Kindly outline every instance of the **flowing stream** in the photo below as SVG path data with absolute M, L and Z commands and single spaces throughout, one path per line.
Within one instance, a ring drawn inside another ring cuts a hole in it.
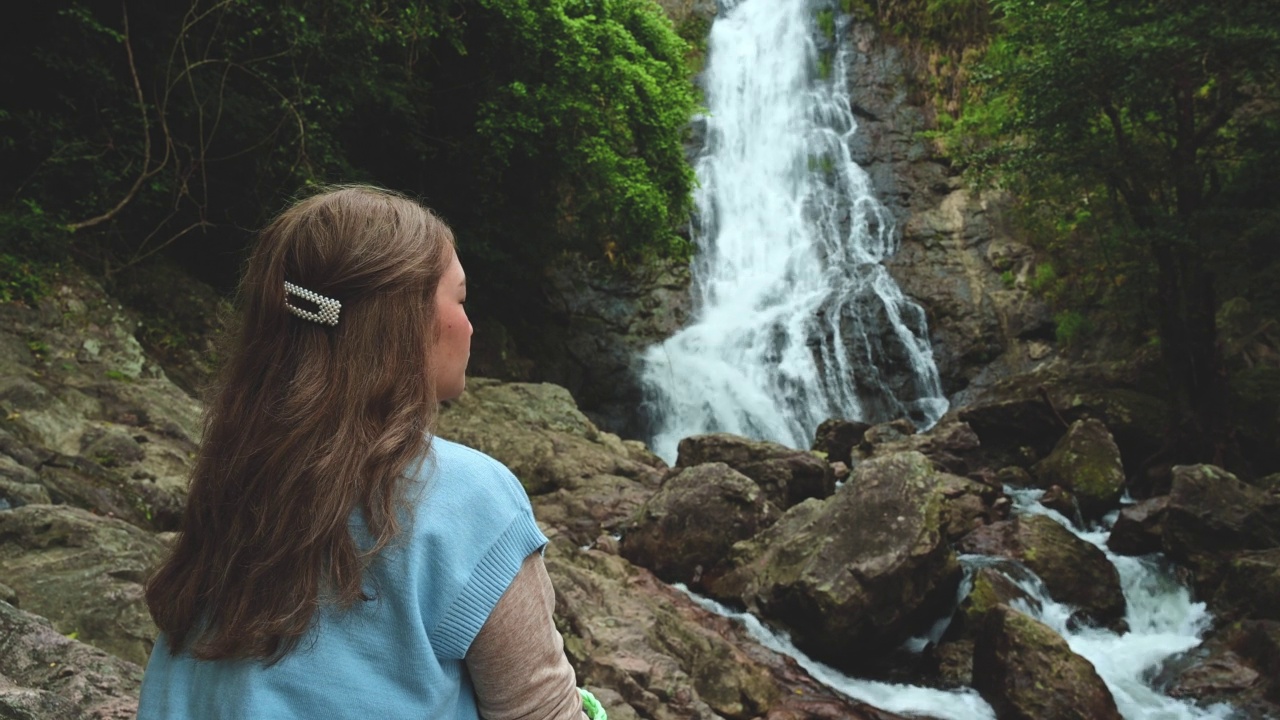
M 1009 490 L 1017 514 L 1046 514 L 1079 537 L 1099 547 L 1119 571 L 1129 631 L 1121 635 L 1102 628 L 1068 628 L 1068 619 L 1076 609 L 1050 599 L 1041 580 L 1026 568 L 1003 559 L 968 554 L 960 558 L 966 572 L 960 596 L 969 592 L 972 573 L 982 567 L 994 567 L 1025 591 L 1036 603 L 1014 602 L 1013 608 L 1043 622 L 1064 637 L 1073 651 L 1090 661 L 1113 695 L 1121 715 L 1128 720 L 1229 720 L 1232 709 L 1222 704 L 1205 708 L 1161 694 L 1147 682 L 1167 658 L 1197 646 L 1211 619 L 1203 603 L 1192 602 L 1189 591 L 1177 582 L 1167 564 L 1154 557 L 1115 556 L 1105 545 L 1109 527 L 1081 531 L 1060 514 L 1039 504 L 1043 490 Z M 815 679 L 843 695 L 896 713 L 951 720 L 995 720 L 994 710 L 971 689 L 947 691 L 854 678 L 814 660 L 796 648 L 785 633 L 771 629 L 750 614 L 733 611 L 713 601 L 690 594 L 704 608 L 742 622 L 752 636 L 767 647 L 792 657 Z M 907 642 L 909 648 L 922 649 L 928 637 Z M 936 639 L 946 627 L 940 624 L 929 633 Z
M 835 0 L 725 0 L 711 28 L 704 85 L 707 107 L 705 144 L 697 164 L 693 323 L 643 354 L 641 376 L 653 431 L 652 448 L 671 461 L 680 438 L 718 430 L 807 448 L 819 423 L 831 416 L 877 422 L 907 416 L 920 428 L 931 426 L 947 409 L 929 343 L 923 310 L 905 298 L 881 262 L 898 249 L 893 219 L 873 194 L 867 174 L 850 158 L 849 141 L 856 129 L 847 91 L 846 19 L 837 16 Z

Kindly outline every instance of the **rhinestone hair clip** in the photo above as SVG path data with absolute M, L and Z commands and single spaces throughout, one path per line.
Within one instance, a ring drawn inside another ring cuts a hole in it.
M 286 281 L 284 287 L 286 295 L 285 306 L 295 316 L 321 324 L 336 326 L 338 322 L 341 303 L 337 300 L 320 295 Z M 302 309 L 290 304 L 288 300 L 289 294 L 316 304 L 319 310 L 314 312 Z

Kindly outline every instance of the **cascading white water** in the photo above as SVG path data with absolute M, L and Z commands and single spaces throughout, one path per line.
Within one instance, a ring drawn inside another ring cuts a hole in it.
M 700 185 L 696 195 L 695 319 L 691 325 L 643 354 L 641 376 L 654 429 L 651 446 L 670 461 L 680 438 L 704 432 L 723 431 L 806 447 L 820 421 L 833 417 L 879 421 L 906 416 L 923 428 L 931 425 L 947 410 L 928 340 L 923 311 L 905 297 L 880 262 L 897 249 L 892 217 L 874 197 L 866 173 L 850 158 L 849 141 L 856 128 L 846 88 L 847 48 L 833 40 L 835 50 L 823 56 L 817 51 L 818 12 L 834 12 L 833 0 L 747 0 L 723 9 L 711 27 L 704 87 L 708 109 L 704 149 L 695 167 Z
M 1200 635 L 1208 628 L 1211 620 L 1204 603 L 1192 602 L 1190 591 L 1175 580 L 1169 568 L 1154 558 L 1121 556 L 1111 552 L 1106 545 L 1110 527 L 1081 531 L 1062 515 L 1038 503 L 1043 490 L 1008 490 L 1018 513 L 1046 515 L 1103 551 L 1118 571 L 1125 600 L 1128 633 L 1118 634 L 1105 629 L 1085 627 L 1070 628 L 1067 621 L 1075 609 L 1053 601 L 1039 582 L 1030 583 L 1024 578 L 1010 578 L 1040 603 L 1038 609 L 1019 602 L 1015 608 L 1048 625 L 1065 638 L 1073 651 L 1090 661 L 1111 691 L 1121 715 L 1128 720 L 1224 720 L 1232 715 L 1230 706 L 1220 705 L 1205 708 L 1161 694 L 1147 682 L 1149 675 L 1170 657 L 1200 645 Z
M 1041 514 L 1050 517 L 1081 538 L 1100 548 L 1117 568 L 1126 605 L 1127 632 L 1123 634 L 1088 626 L 1073 627 L 1067 622 L 1077 609 L 1051 599 L 1042 581 L 1024 567 L 1003 559 L 977 555 L 960 556 L 967 573 L 961 596 L 971 589 L 970 574 L 983 566 L 998 569 L 1033 599 L 1036 605 L 1014 600 L 1013 608 L 1044 623 L 1066 639 L 1071 650 L 1091 662 L 1114 697 L 1120 714 L 1127 720 L 1230 720 L 1233 708 L 1220 703 L 1206 708 L 1159 693 L 1147 680 L 1166 659 L 1197 646 L 1211 619 L 1203 603 L 1193 602 L 1189 591 L 1175 580 L 1170 568 L 1155 558 L 1118 556 L 1105 547 L 1109 528 L 1081 531 L 1062 515 L 1038 503 L 1043 491 L 1006 489 L 1018 514 Z M 769 628 L 751 614 L 736 612 L 678 586 L 704 608 L 742 622 L 752 637 L 769 648 L 793 658 L 816 680 L 849 697 L 893 712 L 950 720 L 991 720 L 996 716 L 990 706 L 971 690 L 946 691 L 853 678 L 812 659 L 796 648 L 786 634 Z M 917 652 L 930 640 L 936 641 L 945 624 L 932 629 L 930 638 L 915 638 L 906 645 Z

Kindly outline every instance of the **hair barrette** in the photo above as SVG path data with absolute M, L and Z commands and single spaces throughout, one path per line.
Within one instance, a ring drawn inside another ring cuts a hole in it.
M 337 300 L 320 295 L 286 281 L 284 287 L 286 295 L 285 306 L 295 316 L 321 324 L 334 326 L 338 324 L 341 303 Z M 318 311 L 309 311 L 290 304 L 287 298 L 291 295 L 316 304 Z

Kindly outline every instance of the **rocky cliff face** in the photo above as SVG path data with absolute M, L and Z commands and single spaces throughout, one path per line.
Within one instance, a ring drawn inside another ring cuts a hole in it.
M 904 292 L 925 308 L 935 357 L 949 397 L 975 383 L 983 384 L 1013 372 L 1021 371 L 1052 354 L 1053 324 L 1047 307 L 1024 290 L 1033 259 L 1031 249 L 1018 240 L 1002 215 L 1010 199 L 1000 194 L 976 194 L 963 188 L 956 174 L 921 133 L 931 129 L 933 110 L 910 90 L 927 85 L 911 49 L 896 44 L 871 23 L 854 22 L 849 30 L 854 48 L 848 69 L 850 98 L 860 127 L 854 137 L 854 158 L 870 175 L 881 199 L 897 219 L 902 247 L 887 265 Z

